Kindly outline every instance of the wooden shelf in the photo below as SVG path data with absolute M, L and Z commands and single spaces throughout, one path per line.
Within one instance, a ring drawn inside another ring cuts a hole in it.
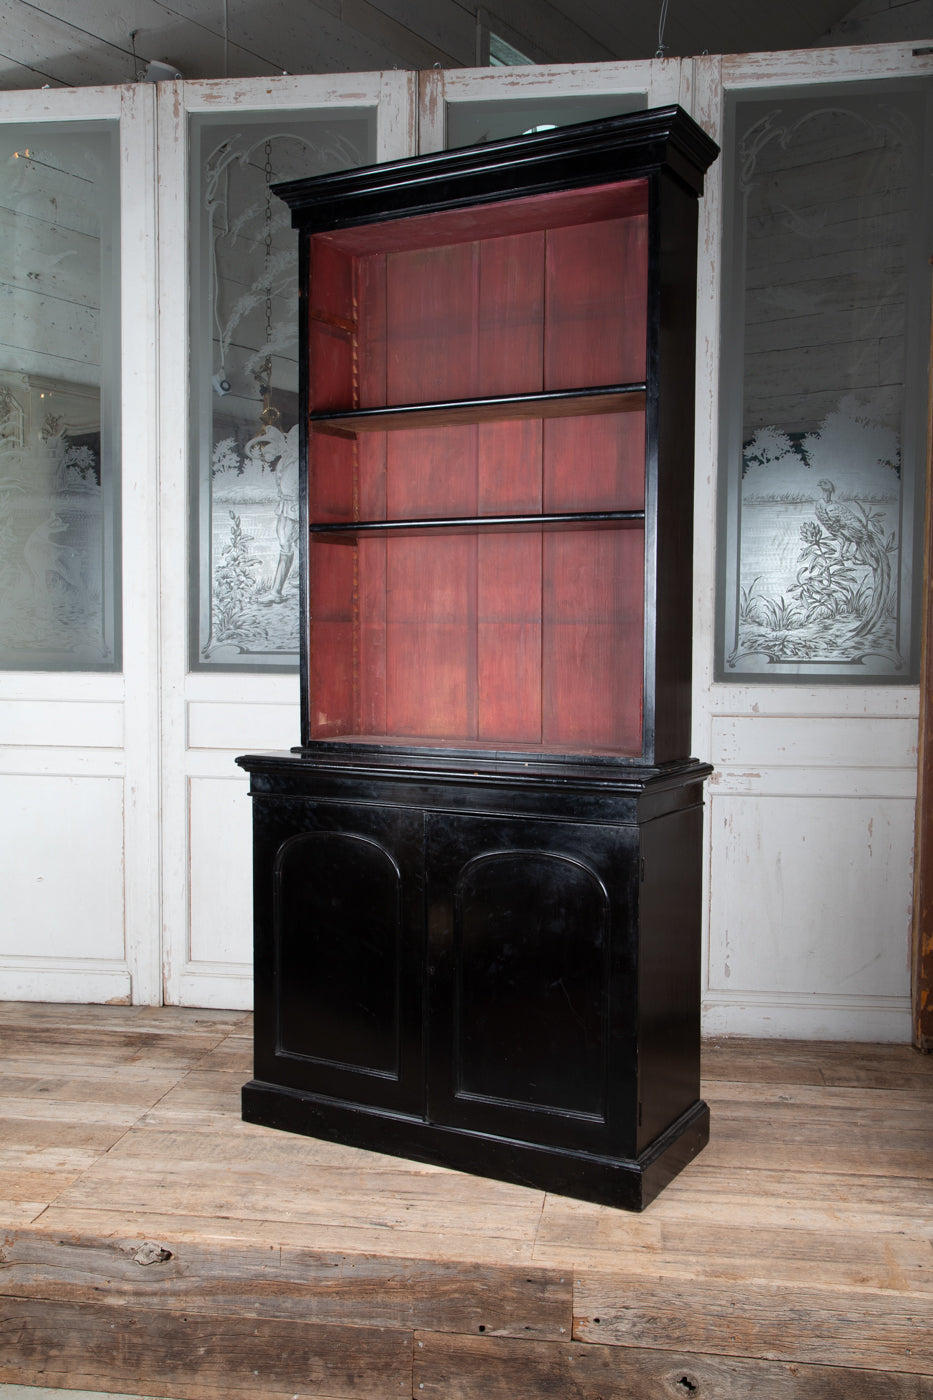
M 380 407 L 376 408 L 310 414 L 309 421 L 311 430 L 339 435 L 425 427 L 455 426 L 523 419 L 562 418 L 645 410 L 646 384 L 642 383 L 599 386 L 593 388 Z
M 351 542 L 360 535 L 388 535 L 404 537 L 433 532 L 456 533 L 520 533 L 550 531 L 616 529 L 636 526 L 645 521 L 645 510 L 552 514 L 546 515 L 445 517 L 429 519 L 377 520 L 329 523 L 312 522 L 309 531 L 311 536 Z

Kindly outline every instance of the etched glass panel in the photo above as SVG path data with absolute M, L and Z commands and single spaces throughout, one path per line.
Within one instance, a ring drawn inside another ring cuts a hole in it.
M 291 226 L 289 209 L 270 189 L 277 182 L 365 164 L 375 160 L 375 111 L 198 116 L 191 120 L 192 354 L 192 458 L 197 477 L 194 494 L 192 666 L 279 669 L 296 667 L 299 653 L 298 555 L 298 238 Z
M 728 279 L 724 288 L 722 468 L 725 483 L 718 676 L 722 679 L 887 681 L 903 683 L 917 677 L 919 610 L 913 606 L 923 483 L 929 330 L 930 87 L 907 83 L 733 98 L 728 109 L 724 269 Z
M 117 123 L 0 127 L 0 270 L 5 310 L 0 329 L 0 667 L 5 669 L 108 670 L 119 669 L 119 189 Z

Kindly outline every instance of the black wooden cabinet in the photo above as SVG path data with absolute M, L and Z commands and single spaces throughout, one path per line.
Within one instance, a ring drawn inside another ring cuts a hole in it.
M 244 1088 L 244 1116 L 253 1121 L 452 1166 L 638 1210 L 707 1140 L 707 1109 L 699 1098 L 699 935 L 703 765 L 689 756 L 693 377 L 697 197 L 715 146 L 679 109 L 672 108 L 280 186 L 302 235 L 302 737 L 292 754 L 245 756 L 254 804 L 256 1039 L 254 1080 Z

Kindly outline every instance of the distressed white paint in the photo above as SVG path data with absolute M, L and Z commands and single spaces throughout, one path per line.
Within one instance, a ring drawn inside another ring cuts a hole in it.
M 190 114 L 208 112 L 253 113 L 371 108 L 377 112 L 377 154 L 383 160 L 414 154 L 417 78 L 413 73 L 377 73 L 160 85 L 158 101 L 160 280 L 160 386 L 162 630 L 161 634 L 163 978 L 166 999 L 172 1003 L 237 1008 L 251 1007 L 251 896 L 247 780 L 233 762 L 238 753 L 290 748 L 300 740 L 297 676 L 188 672 L 188 587 L 187 540 L 189 474 L 187 422 L 188 364 L 179 346 L 188 347 L 187 121 Z
M 907 996 L 908 903 L 911 880 L 912 804 L 902 799 L 760 795 L 717 795 L 710 801 L 709 820 L 715 856 L 711 895 L 710 993 L 730 991 L 808 995 Z M 897 942 L 898 956 L 890 956 L 888 942 Z
M 242 752 L 252 743 L 257 733 L 262 733 L 267 747 L 287 749 L 297 742 L 299 734 L 296 724 L 296 708 L 294 703 L 266 704 L 228 702 L 212 703 L 193 701 L 188 704 L 188 744 L 190 748 L 224 749 Z
M 700 283 L 698 309 L 694 692 L 694 750 L 716 766 L 708 798 L 704 1026 L 709 1033 L 903 1040 L 909 1038 L 908 960 L 918 704 L 917 687 L 778 686 L 716 683 L 713 675 L 718 453 L 720 246 L 722 171 L 718 162 L 710 173 L 701 212 Z M 724 95 L 731 87 L 760 94 L 781 86 L 933 73 L 932 59 L 912 53 L 917 44 L 803 53 L 698 58 L 695 62 L 695 115 L 714 137 L 721 138 Z
M 154 90 L 137 87 L 0 94 L 0 120 L 41 126 L 44 122 L 117 120 L 120 124 L 123 444 L 124 675 L 0 673 L 0 783 L 3 789 L 3 911 L 0 920 L 0 997 L 31 997 L 55 1000 L 158 1000 L 159 863 L 157 630 L 159 601 L 155 527 L 158 495 L 154 352 L 156 323 Z
M 29 921 L 23 873 L 6 942 L 0 942 L 0 995 L 100 998 L 130 994 L 138 1001 L 158 1000 L 160 943 L 166 997 L 178 1003 L 239 1007 L 251 1004 L 248 814 L 245 780 L 232 765 L 236 752 L 288 747 L 298 740 L 297 678 L 287 675 L 188 674 L 187 665 L 187 372 L 186 121 L 188 112 L 377 104 L 380 159 L 413 153 L 418 120 L 415 73 L 390 73 L 339 77 L 166 84 L 158 92 L 159 341 L 155 341 L 154 126 L 144 111 L 153 88 L 80 95 L 91 111 L 125 111 L 126 131 L 135 133 L 124 162 L 128 215 L 124 275 L 127 304 L 124 385 L 133 434 L 124 534 L 128 553 L 126 677 L 0 675 L 0 739 L 0 775 L 35 784 L 38 813 L 42 781 L 64 781 L 89 795 L 124 789 L 127 944 L 114 958 L 112 893 L 98 943 L 63 957 L 20 951 Z M 719 684 L 713 678 L 719 340 L 721 171 L 711 170 L 701 211 L 698 303 L 694 752 L 717 765 L 709 786 L 704 917 L 705 1028 L 712 1033 L 904 1039 L 907 1025 L 906 974 L 918 694 L 916 688 Z M 722 86 L 757 87 L 933 72 L 931 61 L 902 46 L 847 51 L 511 70 L 431 71 L 423 76 L 420 114 L 422 150 L 443 145 L 445 103 L 528 97 L 643 93 L 652 106 L 680 99 L 715 137 L 721 132 Z M 76 101 L 74 94 L 36 93 L 0 98 L 0 116 L 17 106 L 17 119 L 49 119 Z M 92 871 L 115 857 L 81 846 L 81 862 Z M 86 829 L 98 825 L 95 801 L 80 807 Z M 109 795 L 100 806 L 112 845 L 113 807 Z M 63 880 L 80 857 L 65 851 Z M 126 748 L 114 746 L 122 723 Z
M 0 774 L 0 803 L 7 835 L 0 845 L 0 879 L 5 909 L 4 963 L 15 971 L 24 957 L 56 964 L 60 975 L 73 960 L 119 962 L 125 955 L 123 908 L 123 780 L 116 776 Z M 124 972 L 125 993 L 129 992 L 129 976 Z
M 638 95 L 638 106 L 662 106 L 682 100 L 689 92 L 689 80 L 682 90 L 680 61 L 653 60 L 648 62 L 628 63 L 614 62 L 527 67 L 438 70 L 422 74 L 419 134 L 420 149 L 424 152 L 443 149 L 447 141 L 447 108 L 460 103 L 531 102 L 548 98 L 577 99 Z
M 252 909 L 251 807 L 246 777 L 230 763 L 230 775 L 221 778 L 193 777 L 189 780 L 189 823 L 191 856 L 190 911 L 188 960 L 191 965 L 218 963 L 241 976 L 251 977 L 252 945 L 250 920 L 243 920 L 243 909 Z
M 804 726 L 798 717 L 775 717 L 755 715 L 716 716 L 711 719 L 711 750 L 715 753 L 717 765 L 765 766 L 776 763 L 808 768 L 877 767 L 903 767 L 914 771 L 917 760 L 917 723 L 910 719 L 883 718 L 871 721 L 871 741 L 869 745 L 866 720 L 840 716 L 808 717 Z

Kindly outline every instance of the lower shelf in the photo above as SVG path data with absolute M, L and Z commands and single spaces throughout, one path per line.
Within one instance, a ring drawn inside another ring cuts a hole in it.
M 498 1136 L 465 1131 L 253 1080 L 242 1090 L 242 1117 L 247 1122 L 394 1156 L 400 1156 L 625 1210 L 642 1211 L 709 1141 L 709 1109 L 700 1099 L 651 1143 L 637 1159 L 611 1158 L 565 1149 L 555 1149 Z

